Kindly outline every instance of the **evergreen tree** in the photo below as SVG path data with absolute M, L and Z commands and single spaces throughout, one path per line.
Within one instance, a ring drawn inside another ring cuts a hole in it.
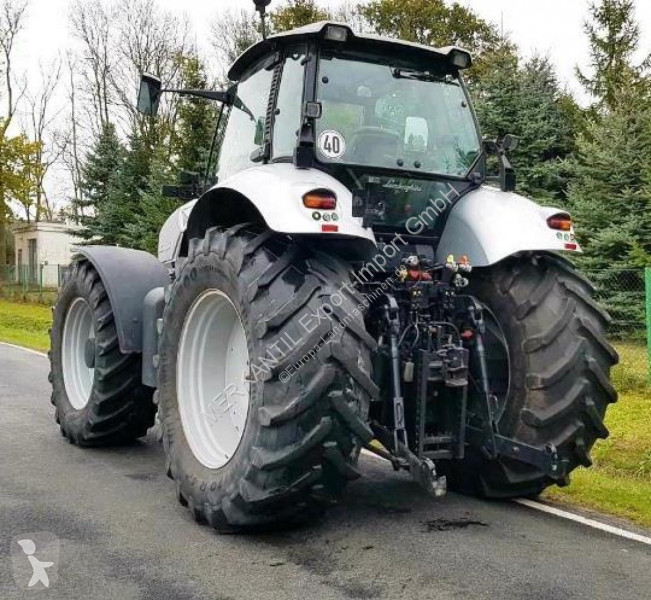
M 589 39 L 592 75 L 587 75 L 577 68 L 577 76 L 588 92 L 608 107 L 612 108 L 618 91 L 625 85 L 642 82 L 643 71 L 649 66 L 649 58 L 637 65 L 632 62 L 640 41 L 640 30 L 634 14 L 635 9 L 634 0 L 602 0 L 590 4 L 591 20 L 585 23 L 584 28 Z
M 218 108 L 214 102 L 199 98 L 188 97 L 182 99 L 177 112 L 176 128 L 173 134 L 172 145 L 177 170 L 191 171 L 200 173 L 204 171 L 216 123 Z M 205 89 L 209 87 L 204 65 L 196 55 L 181 57 L 181 68 L 183 87 L 194 89 Z
M 651 266 L 651 127 L 651 97 L 642 89 L 633 85 L 620 89 L 613 97 L 613 108 L 589 120 L 585 131 L 577 140 L 577 158 L 573 161 L 575 178 L 570 188 L 569 207 L 577 226 L 577 235 L 585 254 L 577 259 L 603 293 L 602 301 L 615 321 L 638 323 L 641 332 L 644 324 L 644 303 L 642 295 L 633 290 L 644 290 L 643 271 L 634 267 Z M 628 290 L 622 287 L 625 280 Z
M 125 149 L 117 136 L 114 125 L 108 123 L 101 131 L 95 144 L 88 154 L 82 168 L 82 179 L 81 183 L 82 199 L 77 202 L 75 212 L 78 216 L 77 220 L 84 228 L 79 234 L 82 238 L 103 243 L 115 243 L 115 233 L 107 223 L 106 217 L 112 211 L 113 191 L 119 181 L 125 158 Z
M 484 136 L 494 139 L 501 139 L 507 132 L 519 137 L 519 146 L 509 154 L 518 177 L 518 191 L 542 203 L 561 203 L 566 195 L 567 180 L 566 175 L 567 167 L 563 161 L 573 150 L 578 108 L 572 99 L 559 86 L 553 67 L 547 58 L 534 57 L 522 65 L 512 46 L 505 44 L 487 57 L 484 65 L 485 75 L 471 85 L 471 90 L 475 99 L 475 107 Z
M 180 171 L 196 172 L 202 177 L 204 173 L 217 118 L 217 108 L 214 103 L 204 99 L 189 97 L 182 99 L 179 105 L 171 142 L 172 149 L 170 162 L 170 154 L 163 145 L 154 146 L 148 145 L 146 140 L 136 137 L 132 138 L 129 154 L 127 158 L 123 185 L 115 199 L 116 221 L 128 217 L 123 231 L 118 241 L 156 254 L 158 235 L 161 227 L 172 212 L 187 200 L 163 197 L 161 192 L 163 185 L 174 182 Z M 182 86 L 191 89 L 204 89 L 209 87 L 203 64 L 195 54 L 180 58 Z
M 161 192 L 163 186 L 174 179 L 165 149 L 160 148 L 155 151 L 150 164 L 150 170 L 147 182 L 138 199 L 138 210 L 132 217 L 131 221 L 126 225 L 125 232 L 132 246 L 149 252 L 156 255 L 158 248 L 158 238 L 161 227 L 174 210 L 175 210 L 186 201 L 176 198 L 164 197 Z
M 109 199 L 110 209 L 105 212 L 105 226 L 111 234 L 111 243 L 127 246 L 134 246 L 134 242 L 129 233 L 128 227 L 140 213 L 140 202 L 142 195 L 149 191 L 149 184 L 151 169 L 151 164 L 154 151 L 148 140 L 137 134 L 132 134 L 129 139 L 128 148 L 119 178 L 112 187 Z
M 575 179 L 571 186 L 570 207 L 580 230 L 580 238 L 586 252 L 583 263 L 590 269 L 625 268 L 634 264 L 651 266 L 651 163 L 651 111 L 649 94 L 627 87 L 613 96 L 615 107 L 598 118 L 591 119 L 577 141 L 578 151 L 574 163 Z

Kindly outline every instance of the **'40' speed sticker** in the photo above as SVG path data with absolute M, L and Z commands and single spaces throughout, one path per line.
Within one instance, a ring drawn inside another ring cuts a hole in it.
M 336 159 L 341 157 L 344 155 L 346 148 L 346 144 L 342 135 L 338 132 L 334 130 L 325 130 L 319 136 L 317 142 L 318 149 L 324 156 L 330 159 Z

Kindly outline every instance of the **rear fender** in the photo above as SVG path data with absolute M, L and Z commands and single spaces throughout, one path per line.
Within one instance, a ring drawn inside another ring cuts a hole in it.
M 275 163 L 253 167 L 239 172 L 219 183 L 206 192 L 191 208 L 185 235 L 189 239 L 202 236 L 207 228 L 213 225 L 228 226 L 244 222 L 258 222 L 279 233 L 316 235 L 325 240 L 335 238 L 358 238 L 374 245 L 375 239 L 371 229 L 362 227 L 360 218 L 352 217 L 352 192 L 340 182 L 326 173 L 316 169 L 299 169 L 289 163 Z M 302 198 L 308 191 L 325 188 L 335 193 L 337 200 L 337 208 L 331 211 L 312 210 L 305 207 Z M 328 231 L 334 228 L 323 225 L 336 226 L 337 231 Z
M 85 246 L 76 248 L 76 254 L 88 259 L 98 272 L 107 293 L 115 319 L 120 351 L 124 354 L 141 353 L 143 334 L 143 304 L 145 297 L 152 289 L 167 286 L 170 282 L 168 271 L 155 257 L 146 252 L 132 249 L 108 246 Z
M 445 262 L 446 258 L 451 254 L 457 257 L 465 254 L 473 266 L 479 267 L 492 265 L 507 257 L 522 251 L 559 251 L 582 252 L 574 236 L 574 230 L 563 232 L 551 229 L 546 220 L 550 215 L 567 212 L 559 208 L 543 207 L 517 194 L 504 192 L 488 186 L 483 186 L 462 197 L 450 210 L 437 250 L 437 262 Z

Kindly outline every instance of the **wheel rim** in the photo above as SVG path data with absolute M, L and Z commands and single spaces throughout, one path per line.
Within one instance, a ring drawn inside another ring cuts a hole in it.
M 195 300 L 184 321 L 177 357 L 177 398 L 182 427 L 189 446 L 196 459 L 206 467 L 213 469 L 222 467 L 231 459 L 242 439 L 249 407 L 249 356 L 246 335 L 240 315 L 231 300 L 220 290 L 209 290 L 204 292 Z
M 502 416 L 506 407 L 510 389 L 510 358 L 508 345 L 506 338 L 497 318 L 491 310 L 484 306 L 484 317 L 486 329 L 484 339 L 487 356 L 487 364 L 492 393 L 497 397 L 497 413 L 495 417 L 499 420 Z
M 506 408 L 510 389 L 510 358 L 507 340 L 500 324 L 492 310 L 485 304 L 481 302 L 485 327 L 483 338 L 486 354 L 486 360 L 488 376 L 491 391 L 498 401 L 495 414 L 496 421 L 500 420 Z M 470 395 L 475 398 L 477 402 L 484 402 L 477 380 Z
M 94 382 L 94 368 L 88 366 L 86 359 L 86 351 L 88 340 L 95 340 L 92 311 L 84 298 L 78 297 L 71 303 L 66 316 L 63 333 L 62 348 L 62 364 L 64 384 L 69 402 L 77 410 L 83 409 L 88 403 Z

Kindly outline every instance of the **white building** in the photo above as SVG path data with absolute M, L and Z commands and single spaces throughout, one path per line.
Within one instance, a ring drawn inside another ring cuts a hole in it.
M 15 252 L 16 279 L 22 281 L 26 278 L 30 282 L 46 287 L 58 287 L 61 269 L 69 264 L 72 256 L 72 247 L 80 242 L 71 232 L 79 228 L 71 224 L 54 222 L 41 221 L 29 223 L 17 223 L 12 228 L 14 238 Z

